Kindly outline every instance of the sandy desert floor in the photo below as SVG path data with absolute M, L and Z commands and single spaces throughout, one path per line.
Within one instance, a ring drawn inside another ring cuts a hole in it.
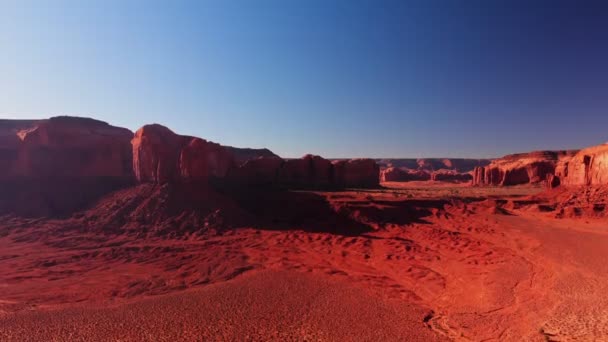
M 162 341 L 189 340 L 426 341 L 438 340 L 477 341 L 531 341 L 608 340 L 608 222 L 596 218 L 557 219 L 527 197 L 543 190 L 535 187 L 486 188 L 426 183 L 384 184 L 385 189 L 302 193 L 315 198 L 324 210 L 303 208 L 300 202 L 272 202 L 270 215 L 282 221 L 267 227 L 249 226 L 174 236 L 142 237 L 110 230 L 104 233 L 78 227 L 79 219 L 49 220 L 6 217 L 0 218 L 0 341 L 81 340 Z M 252 211 L 269 205 L 265 198 L 256 198 L 255 204 L 247 204 Z

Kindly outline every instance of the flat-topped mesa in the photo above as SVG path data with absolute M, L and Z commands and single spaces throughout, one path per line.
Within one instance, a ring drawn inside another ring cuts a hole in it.
M 205 182 L 218 180 L 227 185 L 276 185 L 289 188 L 310 188 L 365 187 L 378 186 L 379 168 L 372 159 L 357 159 L 345 161 L 332 162 L 319 156 L 307 155 L 301 158 L 284 160 L 265 149 L 247 149 L 229 148 L 198 138 L 178 135 L 162 125 L 155 124 L 144 126 L 138 130 L 132 140 L 133 162 L 133 169 L 136 179 L 140 182 L 165 183 L 176 182 Z M 236 162 L 234 156 L 230 151 L 241 153 L 241 163 Z M 259 156 L 249 160 L 247 156 Z
M 608 185 L 608 143 L 587 148 L 581 150 L 570 158 L 566 159 L 559 163 L 554 177 L 558 179 L 553 181 L 558 185 L 575 186 L 600 185 Z
M 228 146 L 224 146 L 234 157 L 238 165 L 242 165 L 243 163 L 260 158 L 280 158 L 280 157 L 267 148 L 243 148 Z
M 435 181 L 448 182 L 459 183 L 470 182 L 474 177 L 469 173 L 463 173 L 457 172 L 453 170 L 448 170 L 442 169 L 444 170 L 440 170 L 434 171 L 431 175 L 431 180 Z
M 133 154 L 133 169 L 136 179 L 140 182 L 165 183 L 172 182 L 206 182 L 213 179 L 222 179 L 227 175 L 229 170 L 235 166 L 234 158 L 228 150 L 218 144 L 194 137 L 184 136 L 176 134 L 166 127 L 156 124 L 144 126 L 137 131 L 131 142 Z
M 131 185 L 133 181 L 131 141 L 133 133 L 126 129 L 112 126 L 104 122 L 86 118 L 70 117 L 55 117 L 50 119 L 36 120 L 0 120 L 0 190 L 0 215 L 7 213 L 32 217 L 63 215 L 84 207 L 105 194 L 114 190 Z
M 358 159 L 344 160 L 337 160 L 332 162 L 333 170 L 333 176 L 334 184 L 339 187 L 378 187 L 380 178 L 380 169 L 378 164 L 373 159 L 363 158 Z
M 497 185 L 504 186 L 541 183 L 547 180 L 548 175 L 554 174 L 557 166 L 561 160 L 570 158 L 577 151 L 536 151 L 528 153 L 512 154 L 495 160 L 485 167 L 476 167 L 473 173 L 473 185 Z
M 394 168 L 414 170 L 423 170 L 429 173 L 440 170 L 452 170 L 461 173 L 473 171 L 475 167 L 490 165 L 491 160 L 487 159 L 446 158 L 420 158 L 416 159 L 412 158 L 388 158 L 386 159 L 376 159 L 377 163 L 384 169 L 394 167 Z
M 316 155 L 310 155 L 310 154 L 298 159 L 290 159 L 285 161 L 279 171 L 278 176 L 278 182 L 283 185 L 297 187 L 324 187 L 331 186 L 333 182 L 332 175 L 332 163 L 328 160 Z
M 271 185 L 288 188 L 303 189 L 341 188 L 346 187 L 377 187 L 379 183 L 379 168 L 373 159 L 358 159 L 330 161 L 319 156 L 307 155 L 301 158 L 284 160 L 277 157 L 262 157 L 250 160 L 238 167 L 231 170 L 228 179 L 229 183 L 252 185 Z
M 380 180 L 383 182 L 397 182 L 420 181 L 427 181 L 431 179 L 431 175 L 428 171 L 422 170 L 417 170 L 407 169 L 394 167 L 390 167 L 381 171 L 380 176 Z
M 45 179 L 54 178 L 85 178 L 104 177 L 127 178 L 132 177 L 130 140 L 132 136 L 132 132 L 126 129 L 112 126 L 104 122 L 92 119 L 73 117 L 55 117 L 50 119 L 38 120 L 0 120 L 0 179 L 25 178 Z

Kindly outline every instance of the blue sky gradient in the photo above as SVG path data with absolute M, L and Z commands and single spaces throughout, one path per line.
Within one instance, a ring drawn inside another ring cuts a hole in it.
M 298 157 L 308 152 L 330 157 L 491 157 L 528 150 L 578 148 L 608 141 L 608 6 L 599 1 L 361 1 L 357 0 L 155 1 L 9 1 L 0 2 L 0 118 L 38 118 L 60 115 L 90 116 L 134 130 L 146 123 L 162 123 L 179 133 L 198 136 L 224 144 L 246 147 L 267 147 L 284 157 Z

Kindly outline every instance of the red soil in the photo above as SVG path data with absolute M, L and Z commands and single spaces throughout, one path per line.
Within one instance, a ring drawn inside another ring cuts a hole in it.
M 605 220 L 599 217 L 557 219 L 559 205 L 550 201 L 555 195 L 536 195 L 543 188 L 529 187 L 498 188 L 429 183 L 409 183 L 383 189 L 334 192 L 306 192 L 232 189 L 214 190 L 205 186 L 143 185 L 114 192 L 86 211 L 61 219 L 26 219 L 8 215 L 0 219 L 0 340 L 269 340 L 507 340 L 596 339 L 608 335 L 608 275 Z

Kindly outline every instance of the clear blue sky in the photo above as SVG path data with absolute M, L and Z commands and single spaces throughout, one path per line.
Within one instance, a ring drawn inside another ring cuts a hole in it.
M 134 130 L 146 123 L 159 122 L 182 134 L 190 134 L 229 145 L 268 148 L 285 157 L 297 157 L 309 152 L 329 157 L 491 157 L 521 151 L 570 148 L 598 144 L 608 140 L 608 6 L 599 1 L 374 1 L 340 0 L 147 1 L 0 1 L 0 118 L 38 118 L 56 115 L 90 116 Z

